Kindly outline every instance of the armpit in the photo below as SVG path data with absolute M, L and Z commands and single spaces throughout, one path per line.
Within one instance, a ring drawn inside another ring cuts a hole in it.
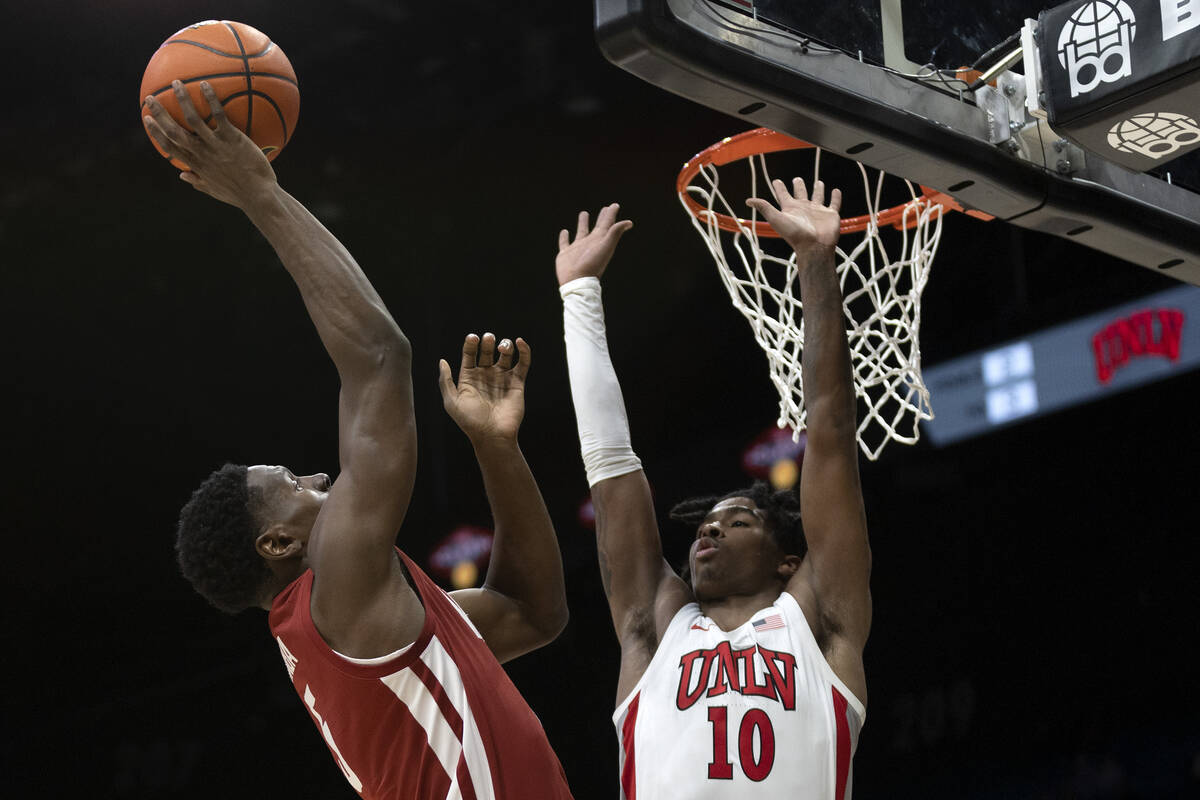
M 631 609 L 626 618 L 625 629 L 621 638 L 623 648 L 635 644 L 643 646 L 651 653 L 657 648 L 658 640 L 653 611 L 647 608 Z

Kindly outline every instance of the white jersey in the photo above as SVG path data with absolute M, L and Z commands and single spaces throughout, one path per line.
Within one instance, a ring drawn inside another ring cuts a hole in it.
M 754 796 L 795 800 L 848 800 L 851 795 L 851 763 L 866 709 L 835 674 L 824 657 L 795 598 L 784 591 L 771 607 L 762 609 L 734 631 L 722 631 L 691 602 L 674 616 L 646 671 L 613 716 L 620 745 L 622 800 L 721 800 Z

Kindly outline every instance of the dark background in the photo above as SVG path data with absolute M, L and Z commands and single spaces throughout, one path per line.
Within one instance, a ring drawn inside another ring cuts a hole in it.
M 586 491 L 566 379 L 553 262 L 557 229 L 615 199 L 636 223 L 605 280 L 610 339 L 639 450 L 663 510 L 683 496 L 741 486 L 740 451 L 774 421 L 776 402 L 762 357 L 672 193 L 683 160 L 742 124 L 649 87 L 605 62 L 594 43 L 588 2 L 421 4 L 377 1 L 6 3 L 8 90 L 0 107 L 0 306 L 6 357 L 5 616 L 6 796 L 347 798 L 352 795 L 290 686 L 261 612 L 228 618 L 210 609 L 177 574 L 172 550 L 175 515 L 195 484 L 223 461 L 284 463 L 299 473 L 336 470 L 336 377 L 285 271 L 245 217 L 183 185 L 147 142 L 137 114 L 140 73 L 159 42 L 188 22 L 233 17 L 263 29 L 288 52 L 304 97 L 298 131 L 276 166 L 281 181 L 352 249 L 414 345 L 420 463 L 414 502 L 398 543 L 419 560 L 457 524 L 490 522 L 471 448 L 440 408 L 435 361 L 455 355 L 467 331 L 526 336 L 535 356 L 522 442 L 559 529 L 573 618 L 556 643 L 508 667 L 543 722 L 580 800 L 616 797 L 616 738 L 610 723 L 618 654 L 596 572 L 593 535 L 575 520 Z M 872 703 L 855 762 L 856 797 L 1173 797 L 1200 788 L 1200 704 L 1196 696 L 1195 400 L 1200 377 L 1194 373 L 943 449 L 893 446 L 862 470 L 873 544 L 875 624 L 865 657 Z M 923 349 L 927 365 L 1174 284 L 1155 273 L 1011 227 L 951 218 L 925 301 Z M 681 556 L 689 532 L 666 525 L 667 551 Z

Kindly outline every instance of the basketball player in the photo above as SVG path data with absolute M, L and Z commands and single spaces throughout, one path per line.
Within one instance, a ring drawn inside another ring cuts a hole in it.
M 394 543 L 412 492 L 416 454 L 409 343 L 350 254 L 302 205 L 281 189 L 267 160 L 251 140 L 230 124 L 211 87 L 200 84 L 217 128 L 207 128 L 178 81 L 173 86 L 192 133 L 173 122 L 162 106 L 149 99 L 146 127 L 167 153 L 191 166 L 180 177 L 199 190 L 241 209 L 267 238 L 300 290 L 303 301 L 340 378 L 339 427 L 340 474 L 334 483 L 324 474 L 297 476 L 283 466 L 226 467 L 210 475 L 182 510 L 176 547 L 183 572 L 201 594 L 226 612 L 262 606 L 296 690 L 346 779 L 363 798 L 571 798 L 563 772 L 538 721 L 499 664 L 555 639 L 567 617 L 561 562 L 551 521 L 516 441 L 531 350 L 522 339 L 498 343 L 492 334 L 466 336 L 457 386 L 445 361 L 439 362 L 443 405 L 473 444 L 495 519 L 495 546 L 484 587 L 445 595 Z
M 608 353 L 599 279 L 631 221 L 617 221 L 618 206 L 604 207 L 590 231 L 587 212 L 580 214 L 574 242 L 565 229 L 560 234 L 556 270 L 563 302 L 569 372 L 582 449 L 595 510 L 600 570 L 621 650 L 615 721 L 620 746 L 621 788 L 627 799 L 785 797 L 800 800 L 845 800 L 850 794 L 850 762 L 865 715 L 866 690 L 862 656 L 871 620 L 869 589 L 870 554 L 857 465 L 855 399 L 833 250 L 839 234 L 839 190 L 825 204 L 823 183 L 816 182 L 811 198 L 798 178 L 791 194 L 780 180 L 773 183 L 779 209 L 761 200 L 749 201 L 796 251 L 806 335 L 802 368 L 808 419 L 807 443 L 798 499 L 790 492 L 771 492 L 764 484 L 679 504 L 671 515 L 691 524 L 694 537 L 689 556 L 690 585 L 665 562 L 649 485 L 633 450 L 621 392 Z

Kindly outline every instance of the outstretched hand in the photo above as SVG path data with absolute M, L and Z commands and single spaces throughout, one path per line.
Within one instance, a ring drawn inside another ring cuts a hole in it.
M 775 231 L 798 252 L 814 247 L 833 248 L 839 238 L 841 193 L 839 189 L 833 189 L 829 198 L 829 204 L 825 206 L 825 187 L 822 181 L 816 181 L 810 199 L 803 179 L 795 178 L 793 182 L 793 192 L 789 193 L 785 183 L 778 179 L 772 180 L 772 187 L 779 204 L 778 209 L 764 199 L 752 198 L 747 200 L 747 205 L 759 212 Z
M 595 227 L 589 231 L 589 214 L 580 211 L 574 243 L 570 241 L 569 232 L 565 229 L 560 231 L 558 241 L 559 251 L 556 261 L 556 275 L 560 286 L 576 278 L 602 276 L 622 235 L 634 225 L 630 220 L 615 221 L 619 210 L 619 204 L 613 203 L 603 208 L 597 216 Z
M 219 200 L 241 208 L 276 183 L 274 170 L 260 148 L 247 136 L 229 121 L 215 92 L 207 81 L 200 82 L 200 89 L 208 105 L 215 127 L 210 128 L 201 118 L 182 82 L 175 80 L 172 87 L 185 120 L 192 131 L 188 131 L 177 123 L 160 103 L 152 97 L 146 97 L 146 106 L 150 113 L 142 119 L 149 133 L 170 157 L 188 166 L 179 177 L 197 189 Z
M 515 440 L 524 412 L 524 387 L 530 364 L 531 352 L 529 345 L 520 337 L 514 343 L 507 339 L 502 340 L 497 348 L 495 336 L 486 332 L 482 338 L 470 333 L 464 340 L 457 387 L 454 382 L 449 365 L 443 358 L 439 363 L 439 384 L 445 409 L 475 446 L 490 440 Z

